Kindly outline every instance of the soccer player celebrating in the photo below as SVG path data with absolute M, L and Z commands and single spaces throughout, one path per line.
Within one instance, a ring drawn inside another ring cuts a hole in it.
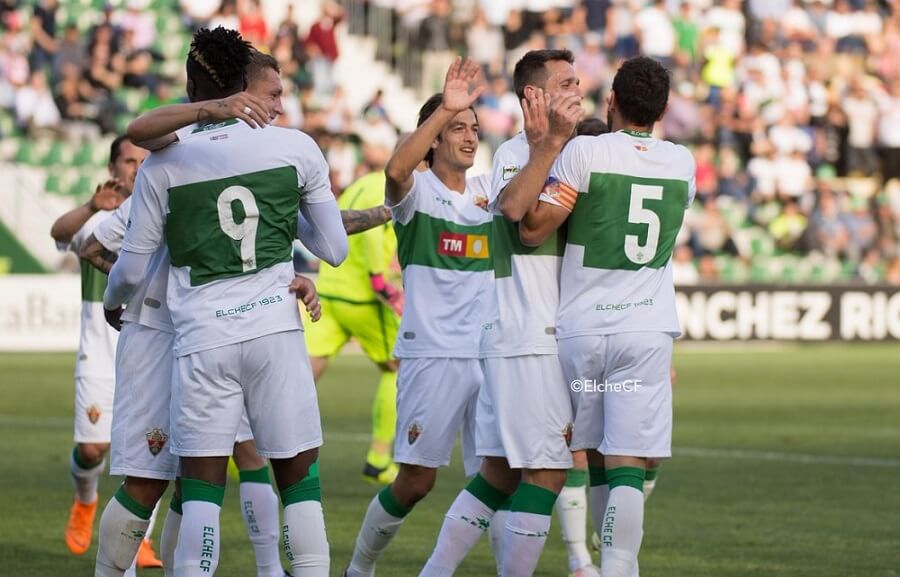
M 571 400 L 557 357 L 555 327 L 563 237 L 554 235 L 537 248 L 525 247 L 519 240 L 518 225 L 523 215 L 510 213 L 504 200 L 506 187 L 528 160 L 530 147 L 543 146 L 545 138 L 554 140 L 557 151 L 570 138 L 583 111 L 571 52 L 563 50 L 529 51 L 516 65 L 514 76 L 515 91 L 522 99 L 526 131 L 501 145 L 494 155 L 490 207 L 495 214 L 491 242 L 495 282 L 487 296 L 488 316 L 482 333 L 481 349 L 484 356 L 485 381 L 477 409 L 477 451 L 484 458 L 480 472 L 458 496 L 446 516 L 435 550 L 421 574 L 427 576 L 450 575 L 490 523 L 503 532 L 498 572 L 503 575 L 531 575 L 536 566 L 549 530 L 551 514 L 572 463 L 568 442 L 572 426 Z M 579 534 L 582 553 L 569 568 L 574 571 L 592 565 L 585 541 L 584 490 L 581 486 L 581 516 L 575 516 L 576 526 L 567 528 L 566 534 Z M 507 518 L 492 519 L 504 500 L 515 491 Z M 546 101 L 552 99 L 552 116 L 548 127 Z
M 175 331 L 175 376 L 171 402 L 172 452 L 181 457 L 183 514 L 175 557 L 175 577 L 214 575 L 220 554 L 219 513 L 224 493 L 227 462 L 244 408 L 247 413 L 260 455 L 271 459 L 284 510 L 283 537 L 291 564 L 298 576 L 323 577 L 328 575 L 329 559 L 316 462 L 322 435 L 315 391 L 302 336 L 299 313 L 289 289 L 294 277 L 291 262 L 291 244 L 300 225 L 316 224 L 306 243 L 316 255 L 336 265 L 346 257 L 346 237 L 329 184 L 327 163 L 311 139 L 302 132 L 277 128 L 254 130 L 237 121 L 198 125 L 178 143 L 153 154 L 139 175 L 128 228 L 103 301 L 111 319 L 144 277 L 151 257 L 166 240 L 172 269 L 166 295 Z M 188 94 L 192 101 L 223 98 L 241 91 L 252 50 L 236 32 L 219 28 L 196 33 L 187 62 Z M 305 218 L 298 223 L 298 207 Z
M 102 297 L 108 277 L 82 260 L 81 265 L 82 294 L 81 335 L 75 371 L 75 446 L 70 462 L 72 476 L 75 486 L 75 497 L 65 534 L 66 545 L 73 554 L 82 555 L 90 547 L 97 504 L 97 487 L 110 441 L 114 390 L 114 362 L 117 334 L 103 320 Z M 61 216 L 51 228 L 51 235 L 61 250 L 72 250 L 77 254 L 98 225 L 109 217 L 131 192 L 138 169 L 147 153 L 121 135 L 111 145 L 108 169 L 113 179 L 98 187 L 89 202 Z M 142 547 L 141 566 L 160 566 L 147 541 Z
M 608 100 L 608 118 L 612 133 L 594 137 L 580 136 L 568 143 L 554 164 L 551 154 L 531 157 L 526 171 L 538 174 L 552 163 L 540 213 L 524 219 L 519 233 L 524 245 L 539 246 L 568 218 L 557 330 L 561 363 L 567 379 L 583 389 L 573 433 L 600 439 L 596 458 L 602 454 L 608 499 L 602 518 L 594 510 L 594 523 L 601 540 L 601 576 L 606 577 L 630 577 L 635 569 L 643 532 L 644 486 L 648 459 L 670 458 L 672 417 L 670 370 L 673 338 L 680 333 L 674 301 L 670 255 L 685 212 L 695 194 L 695 163 L 687 148 L 651 137 L 653 126 L 665 112 L 669 90 L 669 73 L 657 62 L 644 56 L 626 61 L 616 74 Z
M 484 86 L 470 87 L 479 75 L 475 63 L 457 60 L 448 70 L 443 93 L 432 96 L 420 110 L 417 130 L 397 148 L 386 168 L 386 204 L 393 212 L 405 290 L 405 309 L 394 353 L 400 361 L 397 398 L 397 434 L 393 456 L 401 468 L 395 481 L 372 499 L 359 533 L 351 562 L 344 574 L 349 577 L 373 576 L 376 562 L 416 503 L 430 492 L 436 480 L 437 468 L 448 464 L 457 431 L 463 430 L 463 451 L 467 472 L 472 475 L 477 468 L 474 452 L 474 416 L 477 397 L 482 380 L 478 342 L 486 295 L 492 281 L 488 245 L 491 217 L 486 207 L 489 185 L 486 178 L 467 178 L 466 172 L 473 164 L 478 145 L 478 122 L 472 106 Z M 424 159 L 429 170 L 415 172 Z

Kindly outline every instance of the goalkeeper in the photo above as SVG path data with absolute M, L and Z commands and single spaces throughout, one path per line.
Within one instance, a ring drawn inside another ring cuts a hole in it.
M 396 418 L 396 373 L 399 361 L 391 357 L 403 307 L 403 295 L 391 275 L 390 266 L 397 250 L 397 242 L 392 223 L 388 223 L 349 237 L 349 256 L 342 265 L 336 268 L 322 262 L 316 283 L 322 308 L 322 319 L 317 323 L 306 323 L 306 342 L 316 383 L 325 370 L 330 358 L 337 354 L 351 337 L 355 338 L 365 353 L 380 369 L 381 375 L 373 403 L 372 420 L 372 438 L 363 473 L 365 480 L 388 485 L 396 476 L 397 468 L 391 460 Z M 337 202 L 342 210 L 361 210 L 384 205 L 385 176 L 381 170 L 362 177 L 345 190 Z

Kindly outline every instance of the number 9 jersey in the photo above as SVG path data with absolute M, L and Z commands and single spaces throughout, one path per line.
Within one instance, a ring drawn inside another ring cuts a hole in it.
M 175 145 L 150 155 L 137 176 L 128 230 L 121 249 L 134 253 L 153 252 L 165 237 L 171 260 L 167 299 L 176 331 L 175 351 L 177 357 L 302 327 L 295 297 L 287 291 L 293 278 L 292 245 L 297 233 L 297 213 L 301 203 L 334 202 L 326 160 L 311 138 L 298 131 L 272 127 L 256 131 L 235 120 L 212 125 L 197 125 Z
M 675 305 L 671 265 L 671 255 L 687 209 L 695 196 L 695 160 L 685 147 L 653 138 L 647 133 L 621 131 L 609 134 L 577 137 L 566 146 L 551 170 L 547 191 L 572 189 L 578 192 L 577 202 L 568 220 L 567 241 L 562 265 L 557 337 L 561 339 L 584 335 L 603 335 L 627 332 L 657 331 L 679 336 L 680 332 Z

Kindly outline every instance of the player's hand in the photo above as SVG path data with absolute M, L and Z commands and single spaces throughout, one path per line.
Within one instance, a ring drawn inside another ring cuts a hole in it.
M 480 66 L 468 58 L 464 60 L 457 58 L 448 70 L 445 80 L 443 91 L 442 107 L 449 111 L 456 112 L 468 109 L 484 91 L 486 87 L 480 80 Z
M 106 322 L 113 328 L 117 331 L 120 331 L 122 327 L 121 317 L 124 311 L 124 307 L 120 306 L 117 309 L 111 310 L 104 308 L 104 314 Z
M 296 297 L 303 302 L 310 317 L 313 322 L 317 322 L 321 317 L 321 306 L 314 282 L 306 277 L 297 274 L 289 287 L 290 292 L 295 293 Z
M 391 308 L 398 316 L 402 316 L 404 305 L 404 294 L 401 290 L 386 282 L 382 274 L 378 274 L 370 275 L 370 281 L 378 299 Z
M 125 198 L 125 189 L 123 183 L 117 179 L 111 179 L 100 185 L 98 185 L 89 202 L 91 210 L 95 212 L 102 210 L 114 210 L 124 202 Z
M 529 145 L 534 146 L 543 142 L 549 132 L 549 113 L 550 99 L 549 94 L 537 87 L 532 94 L 521 100 L 524 117 L 524 130 Z
M 221 121 L 236 118 L 243 121 L 252 128 L 264 127 L 272 121 L 272 114 L 269 108 L 263 100 L 247 92 L 240 92 L 225 98 L 206 104 L 201 108 L 201 112 L 198 116 L 202 120 L 208 120 Z
M 551 99 L 549 109 L 549 136 L 557 142 L 565 143 L 574 133 L 578 123 L 584 115 L 584 110 L 581 104 L 583 97 L 576 94 L 560 94 Z

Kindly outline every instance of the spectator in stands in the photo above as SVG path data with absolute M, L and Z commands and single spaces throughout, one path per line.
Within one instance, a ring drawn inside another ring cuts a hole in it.
M 880 115 L 878 127 L 878 143 L 881 156 L 881 171 L 884 180 L 900 179 L 900 76 L 896 76 L 889 84 L 888 93 L 881 98 L 879 103 Z
M 127 0 L 126 9 L 120 20 L 120 25 L 123 31 L 129 31 L 132 33 L 131 44 L 132 49 L 138 51 L 150 49 L 154 44 L 156 37 L 156 28 L 155 13 L 149 9 L 149 0 Z
M 309 56 L 315 92 L 323 101 L 330 94 L 333 86 L 333 66 L 339 55 L 339 52 L 335 28 L 342 20 L 344 16 L 342 8 L 330 0 L 326 0 L 322 8 L 322 13 L 320 17 L 312 26 L 306 39 L 305 46 Z
M 240 5 L 239 16 L 239 30 L 243 38 L 255 45 L 261 46 L 266 44 L 269 37 L 267 24 L 260 4 L 260 0 L 246 0 Z M 289 13 L 289 17 L 293 17 L 292 11 L 293 6 L 289 5 L 288 9 Z
M 503 57 L 503 35 L 500 29 L 489 25 L 483 9 L 479 7 L 476 10 L 473 21 L 467 26 L 466 35 L 467 52 L 470 58 L 485 68 L 494 61 Z
M 693 262 L 693 256 L 690 247 L 686 245 L 681 245 L 676 247 L 673 253 L 672 264 L 672 273 L 675 286 L 688 286 L 697 284 L 699 280 L 699 273 Z
M 17 91 L 15 104 L 16 120 L 20 128 L 26 131 L 33 137 L 56 129 L 60 121 L 60 114 L 48 85 L 45 70 L 36 68 L 32 73 L 27 85 Z
M 240 21 L 237 9 L 237 0 L 222 0 L 217 11 L 212 16 L 207 25 L 211 30 L 220 26 L 227 29 L 238 30 L 240 26 Z
M 850 236 L 845 220 L 842 215 L 835 195 L 827 186 L 820 186 L 819 193 L 818 206 L 813 215 L 814 237 L 815 247 L 827 256 L 831 257 L 848 254 Z
M 791 200 L 784 204 L 782 213 L 772 220 L 769 226 L 769 231 L 775 241 L 777 247 L 782 250 L 791 252 L 803 248 L 800 242 L 806 232 L 808 220 L 806 216 L 800 212 L 798 205 Z
M 677 44 L 676 31 L 666 9 L 666 0 L 654 0 L 639 12 L 635 19 L 635 30 L 641 53 L 659 61 L 667 68 L 671 68 L 674 63 L 674 56 Z
M 84 69 L 87 65 L 87 56 L 80 32 L 75 23 L 69 23 L 64 30 L 63 37 L 54 56 L 52 68 L 53 72 L 52 79 L 57 80 L 60 78 L 63 67 L 70 64 L 75 66 L 80 69 Z
M 847 116 L 849 132 L 848 136 L 847 163 L 847 172 L 852 175 L 859 176 L 870 176 L 876 172 L 878 159 L 875 147 L 875 141 L 879 111 L 878 106 L 869 90 L 864 84 L 862 78 L 857 77 L 852 80 L 849 92 L 843 99 L 841 105 Z
M 58 0 L 41 0 L 34 5 L 30 28 L 33 45 L 29 62 L 32 70 L 42 69 L 52 64 L 52 59 L 58 48 L 58 42 L 56 38 L 57 27 L 56 22 L 56 15 L 58 7 Z

